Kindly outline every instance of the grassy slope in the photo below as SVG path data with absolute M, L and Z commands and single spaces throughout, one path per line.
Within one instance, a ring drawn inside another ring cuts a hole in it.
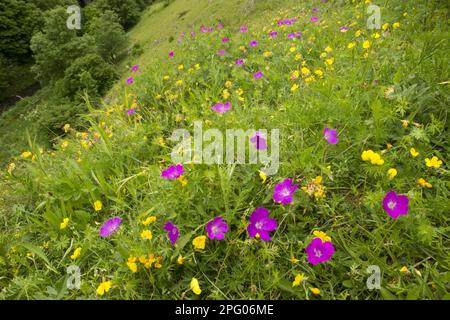
M 390 7 L 383 18 L 390 22 L 401 20 L 401 29 L 391 31 L 388 37 L 372 43 L 369 59 L 363 58 L 362 39 L 353 38 L 355 29 L 364 29 L 363 6 L 339 8 L 322 4 L 320 15 L 327 22 L 318 30 L 304 23 L 305 40 L 297 45 L 310 69 L 323 69 L 326 75 L 307 86 L 301 79 L 299 92 L 290 93 L 289 73 L 300 66 L 289 49 L 293 44 L 280 38 L 277 47 L 267 40 L 265 28 L 278 17 L 298 16 L 303 21 L 308 21 L 310 9 L 316 2 L 306 1 L 302 6 L 285 1 L 264 1 L 247 14 L 253 35 L 234 35 L 242 16 L 235 2 L 210 1 L 216 9 L 201 6 L 200 2 L 179 0 L 164 8 L 154 7 L 131 33 L 133 38 L 149 46 L 156 39 L 163 39 L 162 44 L 147 50 L 138 62 L 143 72 L 127 90 L 132 95 L 125 99 L 120 85 L 112 93 L 118 100 L 91 114 L 92 128 L 88 140 L 70 138 L 68 147 L 52 155 L 31 149 L 37 156 L 36 163 L 21 162 L 13 177 L 3 182 L 16 190 L 2 189 L 0 196 L 8 205 L 1 241 L 3 297 L 56 297 L 45 291 L 50 284 L 61 298 L 95 298 L 95 287 L 105 278 L 112 279 L 114 286 L 107 298 L 193 298 L 188 288 L 191 277 L 198 277 L 206 298 L 312 298 L 309 287 L 320 287 L 323 298 L 443 298 L 448 291 L 448 170 L 425 168 L 424 158 L 433 154 L 446 161 L 448 157 L 446 110 L 448 90 L 438 83 L 448 79 L 448 65 L 441 42 L 449 35 L 438 19 L 423 25 L 422 17 L 430 15 L 430 8 Z M 263 185 L 258 179 L 258 166 L 187 166 L 188 185 L 183 189 L 177 182 L 161 181 L 160 170 L 170 163 L 171 144 L 167 140 L 173 130 L 180 127 L 191 128 L 192 121 L 202 119 L 209 127 L 282 128 L 282 139 L 280 173 Z M 209 24 L 220 16 L 227 27 L 220 34 L 233 39 L 229 51 L 233 57 L 247 56 L 248 67 L 237 71 L 215 55 L 220 37 L 216 34 L 199 35 L 197 40 L 178 46 L 166 40 L 194 22 Z M 271 195 L 275 184 L 286 177 L 300 177 L 302 187 L 318 174 L 323 175 L 327 193 L 326 200 L 316 202 L 298 190 L 293 205 L 282 207 L 272 202 Z M 249 214 L 257 206 L 267 207 L 280 224 L 271 244 L 248 240 L 245 229 Z M 190 243 L 193 237 L 203 233 L 203 226 L 212 216 L 221 214 L 226 218 L 232 229 L 225 243 L 208 243 L 203 253 L 194 251 Z M 316 267 L 306 263 L 304 248 L 317 228 L 332 236 L 336 251 L 331 262 Z M 394 221 L 387 217 L 380 204 L 385 192 L 391 189 L 407 194 L 412 198 L 410 215 Z M 78 245 L 83 252 L 78 263 L 83 271 L 82 291 L 66 292 L 63 285 L 65 268 L 72 263 L 68 257 Z M 124 263 L 130 255 L 140 256 L 151 252 L 164 257 L 162 269 L 147 270 L 139 263 L 139 274 L 132 274 Z M 233 80 L 233 110 L 220 117 L 208 108 L 220 98 L 226 80 Z M 116 214 L 125 219 L 119 233 L 109 241 L 98 240 L 98 224 Z M 382 290 L 369 292 L 365 287 L 366 267 L 371 264 L 380 265 L 383 275 Z M 165 220 L 173 220 L 180 226 L 182 235 L 175 250 L 168 245 L 162 226 Z M 369 148 L 382 152 L 386 162 L 385 166 L 375 167 L 360 161 L 361 152 Z M 144 228 L 139 222 L 151 213 L 159 218 L 150 227 L 155 239 L 149 243 L 141 240 L 139 234 Z M 324 126 L 337 126 L 340 133 L 340 143 L 332 147 L 325 144 L 321 135 Z M 327 45 L 333 47 L 334 65 L 327 67 L 319 57 Z M 243 53 L 237 48 L 255 37 L 259 39 L 261 48 Z M 123 116 L 134 99 L 142 122 Z M 266 77 L 261 83 L 251 81 L 251 73 L 267 66 Z M 292 289 L 291 281 L 300 271 L 309 278 L 298 288 Z M 359 24 L 345 35 L 337 31 L 344 21 L 355 21 Z M 432 190 L 417 189 L 415 181 L 423 176 L 433 184 Z M 180 63 L 188 67 L 201 63 L 201 70 L 192 73 L 176 70 Z M 168 91 L 177 95 L 177 102 L 154 98 Z M 392 181 L 385 176 L 388 167 L 396 167 L 400 174 Z M 234 91 L 238 86 L 244 89 L 245 103 L 238 103 Z M 405 118 L 425 126 L 402 128 L 400 120 Z M 98 198 L 105 204 L 101 213 L 93 212 L 92 203 Z M 392 85 L 396 88 L 393 98 L 385 99 L 382 92 Z M 63 217 L 71 217 L 68 230 L 58 230 Z M 408 151 L 412 145 L 422 154 L 412 160 Z M 188 258 L 182 268 L 175 263 L 179 253 Z M 176 49 L 174 61 L 167 61 L 167 52 Z M 263 58 L 262 53 L 268 49 L 274 52 L 273 58 Z M 353 51 L 345 48 L 350 40 L 358 44 Z M 293 254 L 301 261 L 297 265 L 288 261 Z M 43 248 L 23 247 L 19 243 L 32 243 Z M 191 8 L 181 23 L 178 15 Z M 178 78 L 186 83 L 180 88 L 174 83 Z M 399 273 L 401 266 L 407 266 L 410 273 Z M 160 138 L 166 139 L 167 146 L 158 145 Z M 388 142 L 395 146 L 389 151 L 385 147 Z M 402 18 L 403 11 L 409 11 L 409 17 Z M 161 79 L 170 74 L 169 83 Z M 375 78 L 380 86 L 370 85 Z M 177 123 L 177 114 L 185 120 Z

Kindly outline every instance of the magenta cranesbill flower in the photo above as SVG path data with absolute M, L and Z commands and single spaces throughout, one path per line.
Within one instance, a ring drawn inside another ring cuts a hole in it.
M 110 219 L 104 222 L 104 223 L 100 229 L 99 232 L 100 237 L 106 238 L 107 237 L 113 234 L 117 231 L 119 227 L 122 222 L 122 219 L 119 217 L 114 217 Z
M 134 78 L 133 77 L 129 77 L 126 82 L 128 84 L 132 84 L 134 82 Z
M 170 57 L 174 57 L 174 51 L 170 51 L 172 52 L 169 52 L 168 56 Z
M 229 38 L 225 37 L 223 38 L 222 39 L 222 43 L 228 43 L 229 42 Z
M 258 44 L 257 40 L 252 40 L 249 42 L 249 46 L 254 47 L 256 47 Z
M 215 217 L 210 221 L 206 224 L 205 228 L 207 232 L 209 239 L 213 240 L 215 239 L 219 240 L 223 240 L 225 236 L 225 233 L 227 233 L 229 228 L 227 223 L 221 218 L 223 217 Z
M 248 28 L 245 26 L 241 26 L 240 28 L 240 32 L 243 33 L 244 33 L 248 32 Z
M 253 77 L 255 79 L 259 79 L 263 78 L 264 75 L 262 71 L 259 71 L 255 73 L 254 72 Z
M 303 37 L 302 38 L 302 33 L 300 32 L 292 32 L 294 33 L 290 33 L 286 36 L 290 39 L 302 39 Z
M 218 102 L 220 103 L 217 103 L 213 106 L 210 108 L 214 111 L 218 113 L 224 113 L 231 109 L 231 104 L 230 102 L 222 103 Z
M 177 165 L 172 165 L 170 166 L 166 169 L 162 171 L 161 176 L 162 177 L 166 179 L 172 180 L 176 179 L 181 176 L 184 172 L 184 168 L 183 165 L 179 164 Z
M 179 237 L 179 230 L 177 226 L 170 221 L 166 223 L 165 222 L 164 229 L 168 232 L 168 236 L 171 243 L 174 246 L 176 242 Z
M 217 52 L 218 55 L 225 55 L 226 51 L 223 49 L 219 50 Z
M 293 200 L 293 195 L 296 190 L 298 186 L 296 183 L 294 186 L 292 179 L 286 178 L 284 181 L 277 184 L 274 189 L 273 198 L 275 202 L 283 204 L 283 205 L 291 203 Z
M 314 238 L 311 242 L 306 248 L 307 258 L 308 262 L 314 265 L 325 262 L 331 260 L 332 255 L 334 254 L 335 250 L 332 243 L 327 241 L 328 242 L 323 242 L 321 238 Z
M 221 23 L 220 22 L 217 26 L 217 29 L 222 29 L 223 28 L 223 24 Z
M 257 150 L 264 150 L 268 149 L 268 147 L 265 135 L 262 133 L 258 131 L 254 133 L 254 135 L 250 138 L 250 142 L 252 142 L 255 146 Z
M 409 198 L 405 195 L 398 195 L 393 191 L 389 191 L 385 196 L 383 200 L 383 208 L 389 216 L 390 216 L 394 219 L 397 219 L 399 215 L 407 215 L 409 210 Z
M 329 144 L 337 144 L 339 140 L 337 138 L 337 130 L 335 129 L 325 128 L 323 134 L 324 137 Z
M 127 109 L 126 112 L 128 115 L 134 115 L 132 114 L 136 113 L 136 108 L 130 108 L 132 109 Z
M 310 21 L 312 22 L 316 22 L 320 19 L 318 17 L 314 16 L 310 18 Z
M 278 32 L 276 31 L 271 31 L 269 34 L 270 37 L 276 37 L 278 34 Z
M 239 59 L 235 61 L 235 65 L 243 65 L 244 64 L 244 60 L 243 59 Z
M 133 65 L 131 69 L 131 71 L 136 72 L 138 71 L 139 66 L 137 65 Z
M 250 217 L 250 223 L 247 228 L 247 231 L 250 237 L 253 238 L 258 235 L 264 241 L 269 241 L 271 240 L 269 232 L 273 231 L 277 229 L 277 222 L 274 218 L 269 218 L 269 213 L 267 209 L 263 208 L 258 208 L 254 211 L 253 211 Z

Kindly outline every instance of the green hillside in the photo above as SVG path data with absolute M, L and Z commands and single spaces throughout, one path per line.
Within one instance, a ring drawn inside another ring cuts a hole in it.
M 27 149 L 20 149 L 1 169 L 0 183 L 0 299 L 421 299 L 450 299 L 449 221 L 450 203 L 448 107 L 449 103 L 448 8 L 438 1 L 386 1 L 381 7 L 380 29 L 367 29 L 369 1 L 323 1 L 257 0 L 253 1 L 179 0 L 158 2 L 144 10 L 138 23 L 127 34 L 137 54 L 116 64 L 120 79 L 102 99 L 85 97 L 85 112 L 75 124 L 68 121 L 60 135 L 45 146 L 29 134 Z M 250 132 L 241 154 L 226 154 L 230 128 Z M 26 138 L 27 120 L 16 122 L 17 118 L 30 116 L 18 106 L 1 116 L 12 121 Z M 173 137 L 179 133 L 192 136 L 195 143 L 182 146 Z M 253 153 L 271 157 L 271 163 L 248 163 Z M 379 288 L 370 289 L 372 271 L 380 270 Z M 184 155 L 194 153 L 187 161 L 174 161 L 174 151 L 182 150 Z M 80 270 L 80 287 L 72 285 L 73 273 L 68 268 Z M 12 127 L 2 126 L 6 139 L 14 139 Z M 243 154 L 245 163 L 235 163 Z M 198 141 L 199 125 L 204 133 Z

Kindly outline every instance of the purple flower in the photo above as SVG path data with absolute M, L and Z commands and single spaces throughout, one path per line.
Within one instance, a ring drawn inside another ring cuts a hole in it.
M 318 21 L 318 17 L 314 16 L 310 18 L 310 21 L 315 22 L 316 22 Z
M 331 260 L 332 255 L 334 254 L 335 250 L 331 242 L 324 242 L 319 238 L 314 238 L 311 242 L 306 248 L 306 252 L 308 256 L 307 261 L 314 265 Z
M 259 79 L 263 77 L 264 75 L 262 71 L 259 71 L 255 73 L 254 72 L 253 77 L 255 79 Z
M 177 165 L 172 165 L 167 168 L 167 169 L 162 171 L 161 176 L 162 177 L 166 179 L 173 180 L 177 179 L 180 176 L 184 173 L 184 169 L 183 165 L 179 164 Z
M 137 72 L 139 67 L 138 65 L 133 65 L 131 69 L 133 72 Z
M 196 37 L 196 33 L 195 32 L 191 32 L 190 34 L 192 38 L 195 38 Z
M 249 42 L 249 45 L 252 47 L 256 47 L 258 44 L 259 43 L 255 40 L 253 40 Z
M 271 31 L 269 34 L 270 37 L 274 37 L 278 35 L 278 32 L 276 31 Z
M 247 231 L 250 237 L 253 238 L 258 234 L 260 238 L 264 241 L 269 241 L 271 240 L 269 232 L 277 229 L 277 222 L 274 218 L 269 218 L 269 213 L 267 209 L 263 208 L 258 208 L 254 211 L 253 211 L 250 217 L 250 223 L 247 228 Z
M 107 237 L 115 233 L 119 227 L 122 221 L 123 220 L 119 217 L 114 217 L 104 222 L 103 226 L 100 228 L 99 233 L 100 237 L 106 238 Z
M 345 27 L 341 27 L 340 30 L 341 32 L 345 32 L 349 30 L 349 28 L 344 26 Z
M 223 28 L 223 24 L 219 23 L 217 27 L 218 29 L 222 29 Z
M 211 27 L 209 28 L 205 27 L 201 27 L 200 30 L 202 33 L 208 33 L 213 31 L 213 28 Z
M 246 33 L 248 30 L 249 29 L 245 26 L 241 26 L 240 28 L 240 32 L 242 33 Z
M 219 50 L 217 52 L 218 55 L 224 55 L 225 54 L 225 50 L 223 49 Z
M 293 195 L 296 190 L 298 186 L 296 183 L 294 186 L 292 179 L 286 178 L 284 181 L 277 184 L 274 189 L 273 198 L 275 202 L 283 204 L 283 205 L 291 203 L 293 200 Z
M 126 81 L 127 84 L 132 84 L 134 82 L 134 78 L 133 77 L 129 77 Z
M 170 241 L 173 247 L 175 244 L 175 243 L 179 237 L 179 230 L 177 226 L 170 221 L 164 224 L 164 230 L 168 231 L 168 236 Z
M 212 240 L 216 239 L 219 240 L 223 240 L 226 232 L 228 232 L 229 227 L 227 223 L 220 217 L 216 217 L 210 221 L 206 224 L 205 228 L 208 234 L 209 239 Z
M 302 39 L 302 33 L 300 32 L 296 32 L 288 34 L 287 38 L 288 37 L 290 39 L 294 39 L 299 38 L 297 39 Z
M 227 37 L 223 38 L 222 39 L 222 43 L 228 43 L 229 42 L 229 38 L 225 38 Z
M 174 55 L 174 51 L 170 51 L 172 52 L 169 52 L 168 56 L 171 57 L 175 56 Z
M 126 112 L 128 115 L 132 115 L 136 112 L 136 108 L 130 108 L 132 109 L 127 109 Z
M 312 12 L 318 12 L 319 10 L 319 8 L 314 7 L 313 9 L 312 7 Z
M 239 59 L 235 61 L 235 65 L 240 65 L 244 64 L 244 60 L 243 59 Z
M 409 206 L 409 200 L 407 196 L 405 195 L 398 195 L 393 191 L 389 191 L 385 196 L 383 200 L 383 208 L 389 216 L 390 216 L 394 219 L 397 219 L 399 215 L 406 215 L 408 214 Z
M 325 128 L 323 134 L 324 137 L 329 144 L 337 144 L 339 140 L 337 138 L 337 130 L 335 129 Z
M 220 103 L 217 103 L 213 106 L 210 108 L 214 111 L 220 113 L 225 113 L 227 111 L 231 109 L 231 104 L 230 102 L 222 103 L 218 102 Z
M 258 131 L 254 133 L 254 135 L 250 138 L 250 142 L 252 142 L 255 146 L 257 150 L 264 150 L 268 149 L 267 140 L 266 142 L 265 136 L 264 134 Z

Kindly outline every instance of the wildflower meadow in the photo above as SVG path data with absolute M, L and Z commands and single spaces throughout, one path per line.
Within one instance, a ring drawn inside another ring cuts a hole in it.
M 448 5 L 439 1 L 275 1 L 175 1 L 156 2 L 145 9 L 136 25 L 128 31 L 131 41 L 142 41 L 143 52 L 117 64 L 121 77 L 101 99 L 93 98 L 85 91 L 78 92 L 86 111 L 76 115 L 80 121 L 63 121 L 49 145 L 41 145 L 35 135 L 23 130 L 28 145 L 4 162 L 0 175 L 0 299 L 166 299 L 187 300 L 244 299 L 291 300 L 450 299 L 449 104 Z M 159 44 L 152 37 L 162 37 Z

